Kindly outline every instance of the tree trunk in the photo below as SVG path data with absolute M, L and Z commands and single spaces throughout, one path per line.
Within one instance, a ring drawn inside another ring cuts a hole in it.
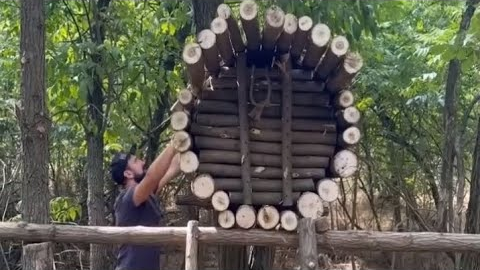
M 23 166 L 22 195 L 22 219 L 27 222 L 44 224 L 50 222 L 49 208 L 48 167 L 49 158 L 48 145 L 50 125 L 46 101 L 45 74 L 45 34 L 44 1 L 32 0 L 23 0 L 21 14 L 21 36 L 20 51 L 22 67 L 22 82 L 21 87 L 22 103 L 17 112 L 22 136 Z
M 194 20 L 196 27 L 196 33 L 198 33 L 204 29 L 210 29 L 210 24 L 215 17 L 217 16 L 216 12 L 218 6 L 224 2 L 223 0 L 211 0 L 207 1 L 197 0 L 192 0 L 192 5 L 194 12 Z
M 474 234 L 480 234 L 480 119 L 479 117 L 477 131 L 477 136 L 473 158 L 473 164 L 471 182 L 470 194 L 470 198 L 466 215 L 466 220 L 465 233 Z M 467 253 L 463 254 L 460 269 L 466 270 L 469 269 L 476 269 L 480 268 L 480 252 L 474 253 Z
M 148 165 L 152 163 L 155 158 L 160 146 L 159 142 L 160 136 L 164 129 L 161 125 L 164 120 L 165 111 L 170 107 L 169 100 L 169 95 L 170 89 L 167 89 L 165 96 L 159 97 L 163 100 L 157 100 L 155 110 L 150 121 L 148 132 L 146 135 L 148 139 L 147 146 L 148 144 L 146 155 L 146 164 Z
M 48 164 L 50 159 L 48 150 L 50 125 L 46 101 L 45 72 L 45 30 L 44 1 L 32 0 L 23 0 L 21 4 L 21 22 L 20 51 L 22 68 L 21 73 L 22 82 L 21 87 L 22 103 L 17 112 L 22 138 L 22 154 L 23 173 L 21 197 L 22 201 L 21 211 L 23 220 L 27 222 L 45 224 L 50 222 L 49 207 L 49 189 Z M 39 244 L 28 244 L 23 247 L 23 256 L 22 261 L 23 269 L 53 269 L 53 256 L 50 243 L 46 242 Z
M 103 150 L 104 146 L 103 136 L 105 131 L 104 122 L 104 96 L 102 83 L 103 79 L 95 67 L 88 70 L 88 74 L 91 74 L 93 83 L 88 89 L 87 97 L 89 129 L 86 130 L 87 150 L 87 168 L 88 194 L 87 203 L 88 209 L 89 225 L 94 226 L 99 226 L 106 225 L 105 213 L 104 182 L 103 164 L 104 156 Z M 93 20 L 90 30 L 91 39 L 98 47 L 102 45 L 105 39 L 104 14 L 110 3 L 110 0 L 98 0 L 92 4 Z M 108 248 L 105 246 L 92 244 L 90 247 L 90 270 L 99 270 L 110 269 L 107 255 Z M 103 59 L 102 52 L 96 52 L 91 55 L 92 61 L 98 66 L 102 66 Z
M 440 193 L 439 202 L 437 210 L 437 229 L 444 232 L 451 231 L 451 222 L 453 222 L 453 169 L 455 154 L 455 142 L 457 134 L 456 116 L 457 112 L 458 84 L 461 78 L 461 62 L 457 57 L 449 61 L 448 69 L 445 93 L 445 105 L 443 113 L 444 127 L 445 135 L 443 147 L 443 154 L 440 181 Z M 479 0 L 468 0 L 466 6 L 455 41 L 456 46 L 461 47 L 465 39 L 467 31 Z
M 392 188 L 390 188 L 390 194 L 392 197 L 392 202 L 394 210 L 393 213 L 393 223 L 392 225 L 393 231 L 402 231 L 401 206 L 402 179 L 401 180 L 402 175 L 399 167 L 400 165 L 397 158 L 399 153 L 392 142 L 390 141 L 387 143 L 389 155 L 389 164 L 390 176 L 392 183 Z

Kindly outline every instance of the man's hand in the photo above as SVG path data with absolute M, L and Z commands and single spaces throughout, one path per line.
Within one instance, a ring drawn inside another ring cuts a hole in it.
M 180 155 L 178 152 L 173 158 L 167 171 L 163 178 L 160 181 L 157 188 L 157 193 L 161 191 L 166 184 L 173 179 L 177 177 L 180 173 Z
M 170 143 L 163 151 L 154 161 L 149 168 L 144 178 L 135 188 L 133 196 L 134 205 L 138 206 L 147 200 L 150 194 L 154 193 L 158 186 L 159 186 L 159 182 L 165 178 L 167 174 L 177 172 L 173 169 L 170 169 L 172 161 L 172 159 L 176 156 L 176 152 L 173 146 Z
M 173 176 L 174 177 L 178 176 L 180 173 L 180 155 L 178 152 L 173 158 L 170 164 L 170 166 L 168 170 Z

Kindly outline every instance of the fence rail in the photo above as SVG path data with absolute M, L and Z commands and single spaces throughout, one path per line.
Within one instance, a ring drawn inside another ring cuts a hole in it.
M 2 222 L 0 226 L 0 240 L 6 240 L 36 242 L 48 241 L 57 242 L 105 244 L 118 244 L 122 243 L 155 245 L 174 244 L 184 245 L 187 234 L 187 227 L 141 227 L 78 226 L 72 225 L 43 225 L 39 224 Z M 395 232 L 355 231 L 330 231 L 315 235 L 319 250 L 328 251 L 340 250 L 345 251 L 411 251 L 448 252 L 463 252 L 480 251 L 480 235 L 470 234 L 437 233 L 431 232 Z M 199 243 L 234 245 L 285 246 L 297 247 L 299 241 L 298 234 L 294 232 L 290 233 L 282 231 L 268 231 L 257 229 L 246 230 L 238 229 L 223 229 L 215 227 L 198 227 L 197 237 Z

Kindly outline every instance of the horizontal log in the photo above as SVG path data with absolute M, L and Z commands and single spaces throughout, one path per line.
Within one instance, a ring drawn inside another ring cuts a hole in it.
M 278 54 L 285 54 L 289 52 L 291 44 L 298 27 L 298 23 L 297 18 L 294 14 L 288 13 L 285 16 L 285 21 L 283 26 L 283 30 L 277 41 L 276 48 L 277 55 Z
M 292 41 L 292 44 L 290 49 L 290 53 L 292 57 L 293 60 L 296 61 L 300 58 L 301 55 L 303 50 L 308 42 L 308 35 L 310 32 L 313 26 L 313 20 L 308 16 L 303 16 L 298 19 L 298 29 L 296 32 Z
M 279 228 L 276 226 L 279 225 L 280 219 L 280 214 L 277 208 L 273 206 L 269 205 L 264 205 L 260 207 L 261 208 L 257 211 L 257 215 L 256 220 L 258 225 L 262 228 L 266 230 L 270 230 L 275 228 Z
M 347 52 L 349 48 L 349 43 L 345 36 L 335 36 L 332 41 L 323 59 L 316 69 L 315 75 L 315 79 L 326 80 L 333 70 L 337 68 L 339 63 L 341 59 Z
M 360 111 L 354 106 L 350 106 L 342 110 L 338 110 L 336 113 L 336 117 L 338 124 L 338 126 L 342 128 L 346 128 L 350 126 L 355 125 L 360 121 L 361 115 Z
M 205 60 L 200 45 L 197 43 L 187 43 L 184 47 L 182 54 L 182 58 L 185 63 L 187 68 L 188 78 L 191 84 L 195 87 L 201 89 L 203 85 L 205 74 L 204 70 Z
M 203 173 L 207 173 L 211 175 L 215 178 L 220 177 L 233 178 L 237 178 L 241 177 L 241 166 L 209 163 L 201 163 L 198 168 L 198 172 Z M 267 167 L 258 166 L 256 167 L 251 167 L 251 176 L 258 178 L 264 178 L 277 179 L 282 178 L 283 173 L 281 168 Z M 325 169 L 321 168 L 293 168 L 292 171 L 292 178 L 300 179 L 301 178 L 321 178 L 325 177 Z
M 312 80 L 313 76 L 313 71 L 306 71 L 302 69 L 292 69 L 290 73 L 293 81 L 308 81 Z M 236 79 L 236 68 L 234 67 L 232 68 L 222 68 L 219 74 L 219 78 L 222 79 L 227 78 L 231 78 Z M 281 81 L 281 72 L 277 69 L 268 69 L 268 75 L 271 81 Z M 254 76 L 255 80 L 262 79 L 266 79 L 266 74 L 265 69 L 261 68 L 255 68 Z M 247 74 L 251 74 L 251 69 L 249 69 Z
M 240 5 L 240 17 L 242 26 L 246 37 L 247 43 L 247 49 L 253 51 L 259 50 L 261 42 L 260 30 L 257 15 L 258 17 L 258 6 L 256 2 L 252 0 L 244 0 Z
M 189 131 L 193 135 L 222 138 L 239 139 L 239 127 L 219 127 L 203 126 L 196 123 L 192 123 Z M 309 132 L 296 131 L 292 133 L 292 143 L 306 143 L 330 145 L 336 145 L 337 141 L 337 136 L 335 133 Z M 249 138 L 251 141 L 282 142 L 282 135 L 280 131 L 264 130 L 251 128 L 249 134 Z
M 235 216 L 236 223 L 239 228 L 245 229 L 249 229 L 253 227 L 255 225 L 256 221 L 256 211 L 254 207 L 250 205 L 242 204 L 244 205 L 240 205 L 236 211 Z
M 233 49 L 231 44 L 230 35 L 228 29 L 228 25 L 226 20 L 220 17 L 217 17 L 211 22 L 210 27 L 213 32 L 216 36 L 218 50 L 225 65 L 229 66 L 233 65 L 234 61 L 234 54 Z
M 195 142 L 195 147 L 199 149 L 223 150 L 234 151 L 240 151 L 240 141 L 233 139 L 225 139 L 199 136 L 195 136 L 194 140 Z M 333 155 L 335 150 L 335 146 L 330 145 L 310 144 L 292 144 L 292 155 L 302 156 L 300 155 L 306 156 L 310 155 L 319 156 L 329 157 Z M 282 148 L 280 143 L 257 142 L 253 141 L 249 145 L 251 153 L 277 154 L 281 154 L 281 150 Z
M 363 60 L 361 56 L 357 53 L 353 52 L 348 52 L 343 60 L 343 63 L 340 64 L 339 68 L 334 71 L 330 76 L 327 81 L 327 87 L 328 91 L 333 92 L 337 92 L 348 88 L 351 84 L 353 80 L 363 66 Z
M 326 25 L 321 23 L 318 23 L 311 29 L 309 41 L 306 46 L 306 50 L 305 55 L 303 61 L 303 66 L 307 69 L 314 69 L 317 65 L 326 49 L 329 41 L 331 37 L 331 32 L 330 28 Z
M 190 90 L 191 89 L 183 89 L 178 93 L 177 98 L 179 102 L 185 109 L 189 110 L 192 104 L 194 99 L 193 94 Z
M 265 21 L 263 29 L 262 38 L 262 50 L 273 50 L 276 42 L 282 32 L 285 19 L 285 14 L 283 10 L 279 7 L 275 5 L 272 5 L 266 10 L 265 15 Z
M 282 202 L 282 193 L 280 192 L 253 192 L 252 195 L 252 204 L 255 205 L 280 205 Z M 233 204 L 242 204 L 243 202 L 243 196 L 242 192 L 230 192 L 229 194 L 230 202 Z M 292 192 L 293 199 L 296 200 L 300 197 L 300 192 L 294 192 L 293 194 Z
M 211 198 L 207 199 L 201 199 L 196 196 L 193 194 L 187 194 L 183 195 L 177 195 L 175 198 L 175 204 L 178 205 L 182 205 L 197 206 L 202 207 L 208 209 L 214 209 L 212 205 Z
M 235 224 L 235 215 L 233 212 L 233 211 L 227 209 L 227 210 L 219 212 L 218 214 L 217 221 L 220 226 L 227 229 L 232 228 Z
M 343 131 L 339 136 L 337 140 L 338 141 L 338 145 L 342 147 L 347 148 L 357 144 L 360 141 L 361 137 L 361 133 L 357 126 L 351 126 Z
M 292 85 L 292 91 L 296 93 L 298 92 L 315 93 L 321 93 L 325 96 L 329 96 L 327 92 L 324 92 L 325 86 L 323 82 L 317 81 L 294 81 Z M 206 90 L 210 90 L 215 91 L 228 89 L 235 90 L 237 89 L 237 84 L 235 79 L 214 78 L 210 78 L 206 86 Z M 273 92 L 281 91 L 281 83 L 274 81 L 269 84 L 266 80 L 256 80 L 253 85 L 255 91 L 262 90 L 266 91 L 270 87 Z M 298 104 L 301 105 L 306 105 L 304 104 Z
M 236 52 L 243 52 L 245 49 L 245 45 L 243 40 L 241 34 L 237 21 L 234 17 L 230 8 L 227 4 L 223 3 L 217 7 L 217 15 L 221 18 L 225 19 L 227 22 L 228 26 L 228 30 L 230 37 L 231 42 L 233 47 Z
M 252 191 L 257 192 L 282 192 L 282 179 L 263 179 L 253 178 L 251 182 L 252 186 Z M 214 180 L 215 190 L 234 191 L 241 192 L 243 188 L 242 181 L 240 178 L 215 178 Z M 311 191 L 315 191 L 314 183 L 313 179 L 294 179 L 292 182 L 292 188 L 294 192 Z
M 238 108 L 237 104 L 233 102 L 213 100 L 202 100 L 198 102 L 196 107 L 198 113 L 228 114 L 234 115 L 238 114 Z M 292 109 L 292 113 L 293 117 L 305 118 L 314 119 L 321 119 L 330 120 L 334 119 L 334 110 L 330 108 L 326 107 L 315 107 L 293 106 Z M 280 118 L 282 115 L 281 106 L 272 106 L 270 107 L 265 107 L 262 112 L 261 117 L 275 117 Z M 255 106 L 253 105 L 249 105 L 248 111 L 254 110 Z
M 187 232 L 187 227 L 144 227 L 140 226 L 128 227 L 36 224 L 21 222 L 0 222 L 0 239 L 14 241 L 73 243 L 112 244 L 141 244 L 159 246 L 167 244 L 175 244 L 184 245 Z M 329 230 L 325 233 L 316 235 L 318 248 L 325 251 L 336 251 L 340 250 L 361 252 L 366 250 L 373 251 L 433 252 L 477 252 L 480 248 L 480 235 L 476 234 L 421 232 L 386 232 L 351 230 L 342 231 Z M 241 230 L 237 229 L 224 229 L 216 227 L 206 227 L 200 226 L 198 230 L 198 239 L 200 243 L 227 245 L 248 245 L 298 247 L 298 234 L 279 231 L 267 231 L 260 229 Z
M 336 132 L 336 122 L 328 120 L 314 120 L 298 118 L 293 118 L 292 123 L 292 131 L 309 131 L 332 132 Z M 207 126 L 220 127 L 234 127 L 239 126 L 239 121 L 238 116 L 233 115 L 211 114 L 196 114 L 195 120 L 198 124 Z M 282 124 L 280 119 L 267 118 L 263 118 L 257 122 L 252 122 L 250 126 L 252 128 L 263 129 L 280 130 Z
M 217 45 L 216 35 L 212 30 L 208 29 L 204 29 L 197 34 L 197 41 L 201 48 L 204 56 L 205 62 L 205 66 L 208 71 L 216 75 L 220 69 L 220 63 L 219 51 Z
M 241 153 L 238 151 L 210 150 L 202 150 L 199 154 L 199 161 L 202 163 L 221 163 L 239 165 L 241 164 Z M 317 167 L 322 168 L 328 168 L 330 157 L 314 156 L 293 156 L 292 161 L 292 166 L 299 168 L 313 168 Z M 250 156 L 250 161 L 252 165 L 259 166 L 266 166 L 281 167 L 282 165 L 281 155 L 259 154 L 252 153 Z
M 343 109 L 349 107 L 353 105 L 355 101 L 355 99 L 352 92 L 348 90 L 342 90 L 344 91 L 340 91 L 335 97 L 335 99 L 334 106 L 338 108 Z
M 178 131 L 182 130 L 187 129 L 191 122 L 190 115 L 188 112 L 184 111 L 176 111 L 171 114 L 170 124 L 173 130 Z
M 347 149 L 343 149 L 335 154 L 330 165 L 330 170 L 333 175 L 339 177 L 346 178 L 352 176 L 358 169 L 358 159 L 357 155 L 353 152 Z
M 173 145 L 176 150 L 181 153 L 190 150 L 190 149 L 192 145 L 192 140 L 191 135 L 184 131 L 178 131 L 174 133 L 172 140 Z

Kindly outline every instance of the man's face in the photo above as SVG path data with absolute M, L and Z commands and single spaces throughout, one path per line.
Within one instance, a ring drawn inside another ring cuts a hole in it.
M 139 182 L 143 177 L 145 173 L 145 169 L 144 168 L 145 162 L 135 156 L 131 156 L 128 162 L 127 169 L 128 170 L 132 172 L 137 182 Z

